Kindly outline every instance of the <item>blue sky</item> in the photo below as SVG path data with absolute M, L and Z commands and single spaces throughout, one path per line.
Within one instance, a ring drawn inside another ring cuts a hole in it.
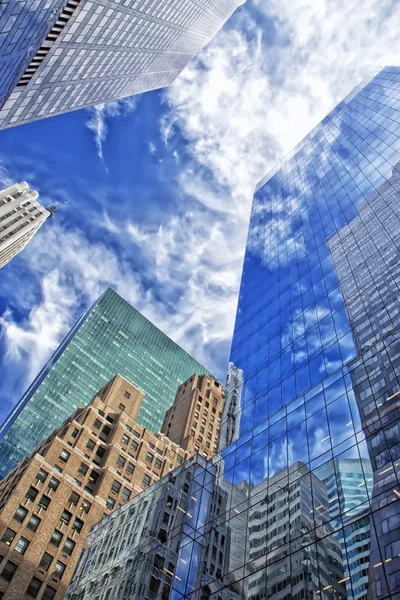
M 170 88 L 87 110 L 75 112 L 0 132 L 0 185 L 25 180 L 38 191 L 43 205 L 69 200 L 52 221 L 45 224 L 27 248 L 0 272 L 0 418 L 7 413 L 79 315 L 110 285 L 220 378 L 225 378 L 253 190 L 257 181 L 374 67 L 398 62 L 399 3 L 387 0 L 293 0 L 289 3 L 248 0 Z

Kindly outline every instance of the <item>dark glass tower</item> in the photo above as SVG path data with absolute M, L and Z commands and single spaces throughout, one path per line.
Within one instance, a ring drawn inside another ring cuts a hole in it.
M 0 475 L 3 476 L 32 451 L 79 406 L 86 406 L 97 391 L 118 372 L 146 394 L 137 420 L 144 426 L 155 432 L 160 429 L 165 411 L 173 404 L 178 386 L 195 373 L 210 374 L 207 370 L 111 289 L 108 289 L 95 304 L 76 324 L 0 428 Z
M 103 522 L 88 540 L 86 550 L 68 595 L 69 600 L 96 598 L 104 591 L 107 599 L 147 597 L 160 599 L 223 600 L 398 600 L 400 596 L 400 260 L 400 68 L 387 67 L 371 76 L 342 101 L 257 187 L 254 199 L 233 341 L 221 445 L 228 443 L 195 487 L 190 482 L 190 465 L 186 466 L 188 485 L 175 490 L 166 501 L 166 506 L 176 506 L 175 497 L 189 522 L 182 530 L 170 523 L 169 535 L 162 537 L 162 516 L 151 532 L 157 541 L 152 547 L 144 535 L 124 543 L 135 519 L 124 514 L 128 506 Z M 140 557 L 149 566 L 141 580 L 126 553 Z M 110 527 L 116 532 L 112 563 L 106 563 Z M 192 509 L 206 493 L 200 520 Z M 154 495 L 167 483 L 157 482 Z M 116 572 L 120 588 L 111 582 Z

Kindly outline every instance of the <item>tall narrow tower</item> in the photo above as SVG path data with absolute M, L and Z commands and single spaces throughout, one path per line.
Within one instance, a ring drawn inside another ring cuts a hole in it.
M 25 181 L 0 191 L 0 269 L 4 266 L 17 254 L 22 250 L 45 221 L 53 216 L 55 208 L 47 209 L 41 206 L 38 200 L 38 192 L 31 189 Z

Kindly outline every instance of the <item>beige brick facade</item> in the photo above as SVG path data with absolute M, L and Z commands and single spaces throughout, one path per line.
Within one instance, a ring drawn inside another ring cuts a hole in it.
M 201 376 L 196 374 L 181 385 L 178 390 L 173 406 L 166 412 L 161 431 L 191 455 L 198 453 L 207 458 L 213 456 L 217 450 L 219 431 L 224 399 L 224 392 L 222 384 L 214 378 L 206 375 Z
M 15 600 L 37 598 L 41 600 L 62 600 L 90 528 L 113 509 L 137 494 L 188 458 L 193 450 L 184 450 L 162 433 L 155 435 L 142 427 L 135 420 L 145 395 L 118 374 L 94 398 L 87 408 L 79 409 L 32 454 L 7 476 L 0 484 L 0 599 Z

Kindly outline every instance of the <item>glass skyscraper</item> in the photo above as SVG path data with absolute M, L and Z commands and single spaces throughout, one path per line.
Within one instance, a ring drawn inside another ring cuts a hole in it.
M 223 414 L 232 421 L 224 429 L 229 443 L 193 483 L 193 465 L 183 466 L 177 478 L 187 469 L 187 487 L 166 495 L 163 506 L 175 507 L 179 495 L 179 519 L 166 515 L 163 527 L 163 507 L 145 535 L 136 536 L 134 518 L 127 505 L 102 522 L 89 538 L 68 595 L 69 600 L 128 598 L 226 600 L 373 600 L 400 599 L 400 298 L 399 294 L 400 204 L 400 68 L 387 67 L 371 75 L 347 97 L 257 186 L 253 205 L 230 361 L 231 399 Z M 140 559 L 148 567 L 139 581 L 134 561 Z M 157 482 L 154 492 L 175 481 L 173 472 L 168 482 Z M 107 538 L 113 526 L 113 545 Z
M 170 85 L 193 58 L 212 38 L 244 0 L 107 0 L 103 2 L 92 0 L 25 0 L 18 2 L 0 2 L 0 129 L 155 89 Z
M 79 406 L 86 406 L 98 390 L 116 374 L 120 374 L 146 394 L 138 416 L 139 423 L 156 433 L 160 429 L 165 412 L 173 403 L 179 385 L 195 373 L 211 375 L 206 369 L 163 333 L 113 290 L 109 288 L 86 314 L 80 319 L 30 386 L 0 429 L 0 475 L 4 476 L 28 454 L 32 451 Z

